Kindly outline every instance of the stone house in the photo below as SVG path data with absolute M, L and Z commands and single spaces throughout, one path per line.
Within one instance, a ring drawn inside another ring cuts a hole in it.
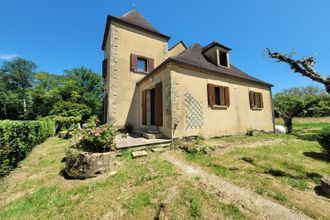
M 159 32 L 140 14 L 135 9 L 119 17 L 108 16 L 106 24 L 102 47 L 104 52 L 103 69 L 103 76 L 106 82 L 104 104 L 104 120 L 117 128 L 128 126 L 138 132 L 151 133 L 161 133 L 164 137 L 172 138 L 201 135 L 208 137 L 230 135 L 244 133 L 249 129 L 255 129 L 270 132 L 274 131 L 274 121 L 271 89 L 272 85 L 248 75 L 232 65 L 230 58 L 230 48 L 217 42 L 213 42 L 205 46 L 196 43 L 187 48 L 181 40 L 168 50 L 169 37 Z

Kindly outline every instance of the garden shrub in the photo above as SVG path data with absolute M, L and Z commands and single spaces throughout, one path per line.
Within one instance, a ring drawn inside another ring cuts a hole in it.
M 319 134 L 318 139 L 318 141 L 320 144 L 329 155 L 330 155 L 330 126 L 326 126 L 328 127 L 324 127 Z
M 106 124 L 98 127 L 96 124 L 88 126 L 86 123 L 82 128 L 78 129 L 78 136 L 80 141 L 78 145 L 78 147 L 82 150 L 90 152 L 96 152 L 100 153 L 115 150 L 116 145 L 115 142 L 115 137 L 116 133 L 114 129 L 110 126 Z
M 0 121 L 0 177 L 1 177 L 7 174 L 18 165 L 18 162 L 24 159 L 27 155 L 36 145 L 41 143 L 54 134 L 55 124 L 51 120 L 43 119 L 44 120 L 30 121 L 14 121 L 8 120 Z

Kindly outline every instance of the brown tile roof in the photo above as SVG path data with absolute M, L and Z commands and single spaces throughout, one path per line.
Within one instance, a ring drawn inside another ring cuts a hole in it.
M 146 76 L 137 83 L 140 84 L 144 81 L 149 78 L 165 65 L 170 62 L 171 62 L 188 66 L 216 74 L 223 74 L 234 77 L 250 81 L 269 86 L 271 87 L 272 85 L 268 83 L 253 77 L 243 72 L 234 66 L 232 65 L 228 68 L 216 66 L 205 59 L 202 53 L 203 47 L 199 44 L 195 43 L 183 52 L 177 56 L 171 57 L 166 60 Z
M 134 9 L 119 17 L 108 15 L 107 20 L 107 22 L 105 31 L 102 46 L 102 50 L 104 50 L 106 42 L 107 39 L 111 21 L 113 20 L 124 25 L 135 28 L 148 33 L 158 36 L 167 40 L 167 42 L 170 38 L 170 37 L 161 33 L 157 30 L 139 13 Z

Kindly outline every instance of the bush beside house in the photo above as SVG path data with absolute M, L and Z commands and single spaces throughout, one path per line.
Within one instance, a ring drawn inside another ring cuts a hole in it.
M 55 123 L 48 119 L 49 120 L 27 121 L 14 121 L 8 120 L 0 121 L 0 177 L 4 176 L 17 166 L 20 161 L 24 159 L 27 155 L 36 145 L 41 143 L 54 134 L 55 127 Z

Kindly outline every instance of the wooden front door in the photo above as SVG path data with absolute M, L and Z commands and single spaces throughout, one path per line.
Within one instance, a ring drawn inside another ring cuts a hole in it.
M 151 125 L 162 126 L 163 124 L 163 103 L 162 88 L 162 84 L 161 82 L 157 84 L 156 84 L 154 88 L 149 90 L 146 90 L 142 91 L 142 124 L 147 125 Z

